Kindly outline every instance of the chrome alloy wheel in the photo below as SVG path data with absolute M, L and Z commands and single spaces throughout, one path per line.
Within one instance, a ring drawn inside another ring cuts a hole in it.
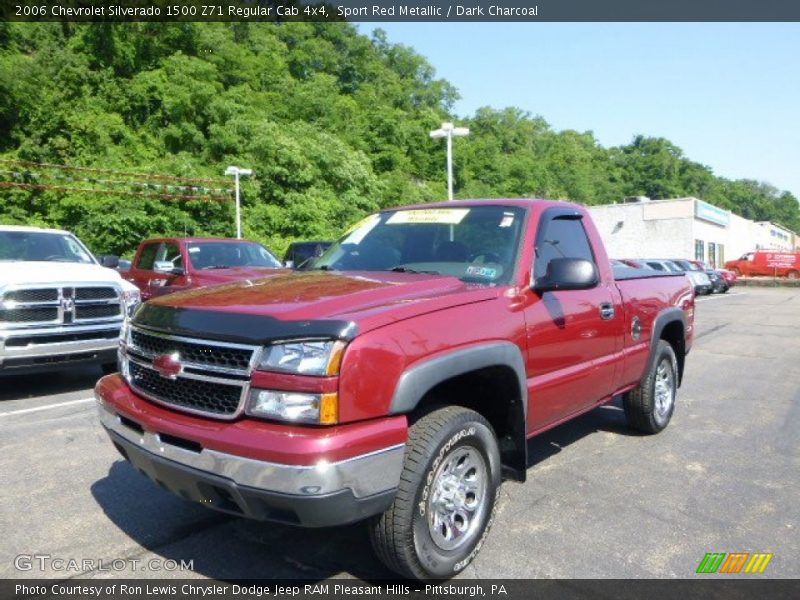
M 665 358 L 660 362 L 656 372 L 655 383 L 655 406 L 657 414 L 661 417 L 666 416 L 669 412 L 675 399 L 675 389 L 674 374 L 669 360 Z
M 486 510 L 486 495 L 488 471 L 484 457 L 473 447 L 460 447 L 447 457 L 438 468 L 434 476 L 427 508 L 429 531 L 434 542 L 443 550 L 452 550 L 459 547 L 475 537 L 480 531 L 480 524 Z

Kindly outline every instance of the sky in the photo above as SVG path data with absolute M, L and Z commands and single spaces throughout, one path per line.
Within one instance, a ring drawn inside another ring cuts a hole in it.
M 746 178 L 765 181 L 800 198 L 800 23 L 361 23 L 360 30 L 367 34 L 379 27 L 386 31 L 389 41 L 413 47 L 435 67 L 437 76 L 448 80 L 462 95 L 454 111 L 460 116 L 468 116 L 481 106 L 499 108 L 514 106 L 543 117 L 556 130 L 592 131 L 603 146 L 626 144 L 637 134 L 668 138 L 692 160 L 711 167 L 717 175 L 733 179 Z

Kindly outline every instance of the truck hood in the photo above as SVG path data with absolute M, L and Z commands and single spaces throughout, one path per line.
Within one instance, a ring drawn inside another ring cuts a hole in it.
M 121 283 L 122 279 L 119 273 L 111 269 L 95 264 L 37 261 L 22 261 L 4 262 L 0 261 L 0 288 L 9 284 L 43 284 L 66 283 Z
M 208 311 L 237 315 L 240 323 L 256 323 L 251 317 L 263 317 L 281 330 L 287 322 L 306 323 L 334 322 L 343 326 L 355 326 L 360 333 L 394 322 L 455 306 L 488 300 L 498 296 L 502 289 L 465 283 L 454 277 L 437 275 L 379 272 L 332 272 L 314 271 L 281 275 L 271 278 L 190 290 L 150 300 L 140 316 L 145 323 L 152 314 L 154 328 L 160 323 L 173 322 L 176 331 L 183 328 L 181 324 L 209 322 L 214 319 L 200 318 L 202 314 L 209 315 Z M 173 309 L 184 316 L 170 318 L 166 309 Z M 244 338 L 256 332 L 242 332 Z
M 255 280 L 293 272 L 289 269 L 261 267 L 229 267 L 231 268 L 198 270 L 192 273 L 192 278 L 206 285 L 220 284 L 239 281 L 250 280 Z

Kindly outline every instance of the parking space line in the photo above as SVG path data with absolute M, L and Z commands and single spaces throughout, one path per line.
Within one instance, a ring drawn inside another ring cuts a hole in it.
M 696 301 L 700 301 L 704 302 L 706 301 L 733 297 L 741 295 L 746 295 L 746 292 L 734 292 L 736 293 L 731 293 L 711 295 L 700 298 L 696 298 Z
M 36 412 L 42 411 L 50 409 L 90 402 L 94 401 L 94 398 L 86 398 L 82 399 L 69 401 L 59 403 L 13 411 L 2 413 L 0 413 L 0 417 L 11 416 Z

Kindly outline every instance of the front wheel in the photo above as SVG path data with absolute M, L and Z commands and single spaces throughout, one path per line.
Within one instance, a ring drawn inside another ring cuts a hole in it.
M 795 270 L 792 270 L 787 273 L 787 277 L 790 279 L 795 280 L 799 278 L 800 278 L 800 272 L 799 272 Z
M 490 424 L 477 412 L 462 407 L 450 406 L 428 412 L 410 426 L 403 471 L 393 504 L 387 511 L 370 521 L 370 537 L 377 555 L 387 567 L 404 576 L 419 579 L 438 579 L 452 577 L 465 568 L 478 553 L 491 527 L 501 484 L 501 466 L 497 441 Z
M 671 345 L 663 340 L 658 340 L 655 359 L 649 367 L 644 379 L 637 388 L 626 394 L 623 398 L 624 409 L 629 426 L 642 432 L 651 434 L 660 432 L 668 425 L 674 410 L 678 381 L 678 368 L 675 353 Z

